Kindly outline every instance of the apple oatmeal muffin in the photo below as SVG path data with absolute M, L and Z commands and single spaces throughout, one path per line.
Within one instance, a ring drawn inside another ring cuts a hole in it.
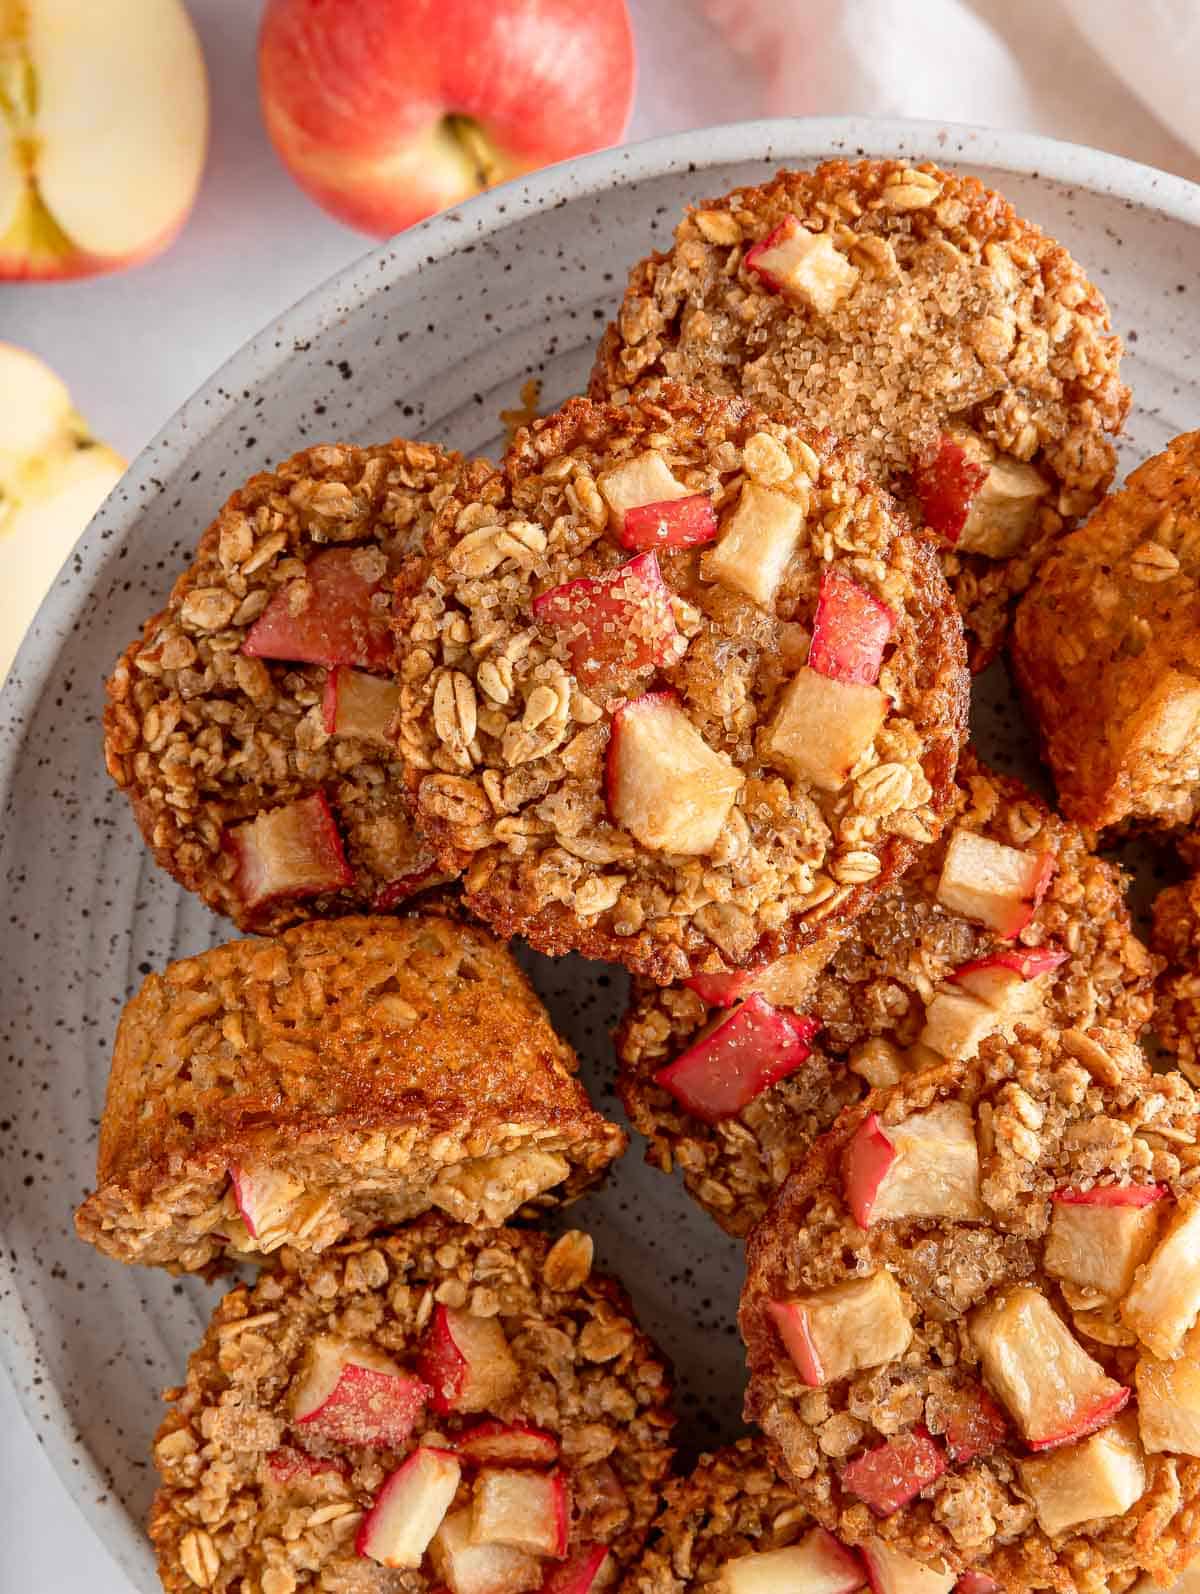
M 858 456 L 829 437 L 768 420 L 745 403 L 664 385 L 657 398 L 609 407 L 578 399 L 519 434 L 501 469 L 464 474 L 437 515 L 424 564 L 405 567 L 396 604 L 402 690 L 399 739 L 421 824 L 445 870 L 463 870 L 467 904 L 503 935 L 520 934 L 548 954 L 577 950 L 668 982 L 718 957 L 741 967 L 794 950 L 861 912 L 941 829 L 964 727 L 967 683 L 961 625 L 930 544 L 908 531 L 885 496 L 862 480 Z
M 109 682 L 104 727 L 106 761 L 159 865 L 244 930 L 276 930 L 305 918 L 390 908 L 435 879 L 433 860 L 405 805 L 403 773 L 389 729 L 398 704 L 390 625 L 391 581 L 414 552 L 462 462 L 434 446 L 399 441 L 368 448 L 329 444 L 308 449 L 238 489 L 203 534 L 191 565 L 177 580 L 167 605 L 120 658 Z
M 1181 435 L 1130 475 L 1123 489 L 1108 496 L 1086 524 L 1056 546 L 1021 604 L 1014 625 L 1012 656 L 1018 682 L 1038 729 L 1064 813 L 1093 828 L 1136 822 L 1162 827 L 1193 824 L 1200 808 L 1200 430 Z
M 250 1594 L 412 1594 L 441 1587 L 451 1594 L 588 1594 L 613 1585 L 641 1548 L 672 1460 L 669 1366 L 636 1325 L 627 1295 L 615 1281 L 592 1272 L 592 1241 L 574 1230 L 552 1243 L 540 1234 L 502 1229 L 480 1234 L 429 1216 L 403 1231 L 339 1245 L 317 1258 L 285 1248 L 252 1284 L 241 1284 L 221 1300 L 158 1434 L 153 1453 L 161 1480 L 149 1526 L 166 1594 Z
M 1109 1594 L 1148 1570 L 1167 1582 L 1200 1546 L 1200 1099 L 1180 1074 L 1153 1075 L 1130 1037 L 1100 1027 L 1046 1032 L 1039 1042 L 989 1040 L 974 1061 L 929 1070 L 852 1107 L 788 1181 L 749 1243 L 740 1321 L 751 1369 L 745 1412 L 762 1426 L 782 1469 L 821 1525 L 850 1546 L 878 1537 L 918 1560 L 986 1573 L 1007 1593 Z
M 1132 931 L 1122 870 L 1094 855 L 1088 835 L 1055 815 L 1017 780 L 989 772 L 969 748 L 959 762 L 956 800 L 941 839 L 845 933 L 754 971 L 706 971 L 668 988 L 635 979 L 631 1005 L 617 1036 L 619 1094 L 633 1125 L 650 1141 L 646 1159 L 666 1172 L 678 1163 L 688 1190 L 729 1233 L 744 1234 L 758 1221 L 777 1186 L 847 1103 L 942 1059 L 964 1061 L 994 1032 L 1106 1024 L 1136 1036 L 1151 1016 L 1156 961 Z
M 596 1180 L 625 1146 L 625 1134 L 594 1111 L 575 1073 L 578 1063 L 510 954 L 482 929 L 441 915 L 311 921 L 269 939 L 234 942 L 169 965 L 163 975 L 150 975 L 121 1015 L 100 1131 L 97 1187 L 75 1217 L 79 1235 L 115 1259 L 198 1271 L 219 1260 L 261 1256 L 286 1244 L 308 1253 L 436 1208 L 467 1224 L 496 1225 L 520 1210 L 570 1198 Z
M 1011 605 L 1063 529 L 1098 500 L 1113 476 L 1116 455 L 1107 434 L 1120 431 L 1131 397 L 1119 377 L 1120 348 L 1103 297 L 1067 252 L 975 179 L 896 161 L 835 161 L 811 171 L 783 171 L 764 186 L 742 189 L 687 210 L 668 253 L 655 253 L 634 267 L 618 314 L 601 343 L 592 377 L 591 396 L 610 400 L 669 377 L 746 398 L 772 415 L 833 431 L 859 447 L 871 472 L 940 540 L 943 567 L 966 620 L 973 668 L 981 668 L 1003 641 Z

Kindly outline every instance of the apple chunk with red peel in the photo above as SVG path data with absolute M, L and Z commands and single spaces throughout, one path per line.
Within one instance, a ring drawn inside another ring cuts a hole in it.
M 1147 1353 L 1141 1354 L 1135 1370 L 1138 1424 L 1143 1447 L 1150 1452 L 1171 1452 L 1200 1457 L 1200 1329 L 1200 1325 L 1188 1333 L 1179 1358 L 1164 1362 Z
M 975 497 L 987 477 L 989 465 L 948 434 L 941 434 L 933 448 L 913 467 L 913 487 L 927 526 L 953 544 L 959 542 Z
M 250 1239 L 259 1239 L 283 1227 L 294 1205 L 306 1191 L 302 1181 L 264 1164 L 247 1161 L 229 1168 L 229 1176 L 236 1204 Z
M 536 1557 L 509 1545 L 476 1543 L 472 1538 L 473 1509 L 465 1507 L 446 1516 L 429 1547 L 434 1568 L 452 1594 L 521 1594 L 541 1587 L 543 1580 L 543 1563 Z
M 938 902 L 946 909 L 987 926 L 1006 939 L 1012 939 L 1029 924 L 1053 876 L 1056 865 L 1054 854 L 1024 851 L 994 841 L 960 826 L 950 838 L 936 894 Z
M 742 488 L 736 506 L 716 547 L 705 558 L 705 576 L 745 595 L 764 609 L 770 609 L 804 528 L 806 517 L 803 504 L 786 494 L 747 480 Z
M 1073 1442 L 1109 1422 L 1129 1400 L 1130 1390 L 1108 1377 L 1103 1368 L 1087 1354 L 1042 1293 L 1030 1286 L 1021 1286 L 999 1295 L 974 1311 L 969 1321 L 970 1336 L 979 1357 L 985 1379 L 1032 1449 L 1048 1449 Z
M 856 1554 L 842 1546 L 830 1533 L 818 1526 L 794 1544 L 777 1549 L 747 1554 L 725 1561 L 716 1584 L 721 1594 L 780 1594 L 781 1590 L 796 1594 L 853 1594 L 864 1586 L 864 1569 Z
M 459 1436 L 457 1448 L 466 1461 L 474 1465 L 500 1464 L 511 1467 L 526 1465 L 549 1466 L 559 1459 L 559 1445 L 553 1434 L 526 1424 L 508 1424 L 489 1418 Z
M 837 248 L 830 233 L 809 231 L 794 214 L 789 214 L 763 239 L 748 250 L 744 262 L 747 269 L 759 276 L 766 286 L 796 304 L 818 314 L 829 314 L 853 291 L 860 272 Z
M 764 1091 L 796 1071 L 811 1055 L 811 1041 L 819 1026 L 817 1020 L 772 1007 L 756 992 L 705 1036 L 653 1077 L 690 1113 L 712 1124 L 737 1113 Z
M 504 1545 L 533 1554 L 558 1558 L 565 1556 L 568 1543 L 568 1515 L 566 1486 L 561 1472 L 542 1473 L 525 1470 L 487 1468 L 481 1472 L 476 1482 L 472 1511 L 471 1536 L 473 1543 Z
M 806 779 L 822 791 L 837 792 L 845 785 L 858 762 L 871 747 L 888 714 L 888 698 L 875 686 L 833 680 L 803 665 L 785 689 L 767 735 L 768 759 L 794 777 Z
M 1144 1494 L 1147 1484 L 1144 1457 L 1132 1417 L 1126 1417 L 1083 1442 L 1046 1456 L 1017 1463 L 1024 1490 L 1031 1497 L 1040 1527 L 1051 1538 L 1092 1520 L 1123 1516 Z
M 360 1527 L 355 1544 L 357 1554 L 394 1569 L 418 1569 L 456 1494 L 461 1474 L 459 1460 L 451 1453 L 437 1448 L 420 1446 L 386 1479 Z
M 957 540 L 958 551 L 978 554 L 995 559 L 1011 558 L 1026 544 L 1038 518 L 1040 504 L 1049 491 L 1049 485 L 1033 466 L 1006 455 L 999 455 L 990 465 L 972 500 Z
M 664 504 L 695 497 L 694 490 L 681 482 L 675 477 L 660 454 L 651 450 L 625 461 L 597 477 L 597 486 L 609 509 L 611 522 L 618 536 L 623 529 L 628 512 L 647 506 L 660 509 Z
M 926 1566 L 880 1540 L 868 1540 L 861 1548 L 872 1594 L 950 1594 L 956 1583 L 956 1574 L 952 1571 L 941 1570 Z
M 581 577 L 547 590 L 532 600 L 534 618 L 554 631 L 566 644 L 575 674 L 586 683 L 594 683 L 616 671 L 640 671 L 674 663 L 686 648 L 686 640 L 678 634 L 671 605 L 671 593 L 661 575 L 655 553 L 647 552 L 601 576 Z
M 323 716 L 325 729 L 328 735 L 353 736 L 391 747 L 393 743 L 392 726 L 400 707 L 400 686 L 392 681 L 345 666 L 337 666 L 327 676 L 323 700 Z
M 1021 952 L 999 952 L 960 967 L 950 977 L 951 989 L 938 991 L 928 1005 L 919 1043 L 951 1061 L 965 1061 L 976 1055 L 983 1040 L 998 1032 L 1012 1039 L 1019 1024 L 1035 1024 L 1043 1015 L 1045 988 L 1044 977 L 1065 960 L 1067 953 L 1048 950 Z
M 976 1571 L 967 1571 L 961 1575 L 954 1587 L 954 1594 L 1003 1594 L 1000 1583 L 986 1574 Z
M 1048 1273 L 1113 1301 L 1120 1300 L 1133 1285 L 1136 1270 L 1153 1250 L 1164 1208 L 1160 1205 L 1167 1192 L 1164 1186 L 1112 1185 L 1085 1191 L 1062 1190 L 1054 1194 L 1044 1264 Z
M 708 494 L 695 494 L 688 497 L 669 499 L 656 503 L 638 505 L 627 509 L 616 536 L 621 546 L 634 551 L 702 546 L 715 540 L 719 527 L 711 499 Z
M 588 1594 L 604 1569 L 610 1553 L 607 1546 L 602 1544 L 584 1545 L 560 1564 L 553 1566 L 548 1570 L 539 1594 Z
M 615 822 L 649 850 L 697 857 L 712 851 L 745 779 L 728 758 L 710 748 L 670 693 L 649 693 L 622 705 L 614 716 L 606 766 L 606 787 L 609 810 Z
M 437 1304 L 422 1344 L 417 1370 L 431 1389 L 430 1404 L 437 1414 L 480 1412 L 493 1409 L 514 1391 L 521 1373 L 509 1347 L 499 1319 L 477 1317 L 466 1311 Z
M 1150 1256 L 1139 1268 L 1120 1310 L 1124 1322 L 1154 1354 L 1165 1360 L 1175 1356 L 1200 1312 L 1200 1199 L 1192 1197 L 1180 1201 L 1169 1227 Z
M 354 879 L 329 803 L 322 791 L 260 815 L 253 820 L 234 827 L 225 833 L 224 843 L 235 859 L 234 889 L 248 911 L 277 900 L 306 898 L 352 886 Z
M 394 650 L 387 610 L 374 600 L 386 590 L 386 562 L 376 549 L 350 547 L 324 549 L 307 562 L 303 575 L 278 587 L 241 646 L 243 654 L 264 659 L 321 664 L 327 666 L 350 665 L 385 671 L 392 665 Z
M 836 939 L 829 937 L 815 942 L 800 952 L 787 954 L 756 970 L 703 973 L 686 978 L 683 983 L 696 992 L 710 1007 L 727 1008 L 756 991 L 775 1007 L 797 1008 L 810 996 L 814 979 L 828 963 L 836 947 Z
M 386 1356 L 330 1336 L 320 1336 L 311 1344 L 302 1373 L 292 1397 L 292 1415 L 297 1428 L 333 1442 L 351 1446 L 399 1448 L 407 1441 L 429 1398 L 430 1391 L 423 1382 L 405 1373 Z
M 856 1458 L 841 1470 L 841 1483 L 845 1489 L 863 1501 L 878 1516 L 887 1517 L 907 1504 L 946 1470 L 946 1460 L 941 1448 L 922 1426 L 895 1437 Z
M 884 1364 L 902 1355 L 911 1341 L 912 1330 L 899 1286 L 885 1268 L 866 1278 L 849 1280 L 813 1293 L 767 1304 L 786 1351 L 805 1383 L 816 1388 L 859 1370 Z
M 859 1126 L 847 1147 L 843 1169 L 847 1204 L 856 1222 L 864 1228 L 877 1221 L 916 1218 L 976 1219 L 983 1214 L 979 1194 L 979 1158 L 971 1109 L 962 1101 L 950 1101 L 884 1128 L 877 1114 L 869 1114 Z
M 895 628 L 896 618 L 891 609 L 836 567 L 822 574 L 807 666 L 818 673 L 839 681 L 874 685 L 879 678 L 884 650 Z

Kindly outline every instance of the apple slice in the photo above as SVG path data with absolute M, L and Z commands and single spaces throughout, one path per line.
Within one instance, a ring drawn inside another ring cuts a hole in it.
M 1162 1361 L 1146 1352 L 1140 1356 L 1135 1371 L 1138 1425 L 1142 1444 L 1148 1452 L 1170 1452 L 1200 1457 L 1200 1325 L 1189 1331 L 1177 1360 Z
M 1138 1269 L 1121 1309 L 1122 1319 L 1154 1354 L 1165 1360 L 1175 1357 L 1200 1312 L 1200 1199 L 1191 1197 L 1181 1200 L 1167 1230 L 1148 1259 Z
M 442 1415 L 452 1412 L 475 1412 L 493 1409 L 512 1392 L 519 1380 L 519 1368 L 511 1353 L 499 1318 L 474 1316 L 468 1311 L 437 1304 L 421 1348 L 418 1371 L 431 1390 L 430 1403 L 434 1411 Z
M 264 1462 L 267 1480 L 274 1485 L 283 1489 L 298 1479 L 315 1478 L 328 1473 L 343 1477 L 349 1476 L 349 1465 L 345 1459 L 316 1457 L 292 1446 L 284 1445 L 264 1456 Z
M 868 1505 L 877 1516 L 886 1517 L 907 1504 L 946 1470 L 946 1460 L 941 1448 L 924 1427 L 918 1426 L 862 1454 L 842 1469 L 841 1482 L 844 1488 Z
M 647 552 L 601 576 L 578 578 L 550 589 L 533 598 L 533 615 L 557 634 L 566 644 L 575 674 L 584 682 L 594 682 L 614 672 L 646 670 L 675 662 L 686 649 L 686 640 L 678 633 L 671 604 L 671 592 L 662 578 L 655 553 Z
M 871 1112 L 859 1126 L 846 1149 L 844 1171 L 846 1202 L 856 1222 L 864 1229 L 876 1221 L 916 1218 L 975 1219 L 984 1213 L 979 1196 L 979 1158 L 971 1109 L 962 1101 L 951 1101 L 907 1118 L 885 1130 L 877 1114 Z
M 528 1470 L 486 1468 L 480 1474 L 475 1486 L 471 1531 L 472 1543 L 505 1545 L 533 1554 L 561 1559 L 566 1554 L 568 1543 L 568 1515 L 566 1486 L 561 1472 L 540 1473 Z
M 694 494 L 688 497 L 668 499 L 657 503 L 637 505 L 626 510 L 622 523 L 616 533 L 617 541 L 626 549 L 640 551 L 663 547 L 682 548 L 704 545 L 716 539 L 719 527 L 709 494 Z
M 1147 1482 L 1143 1453 L 1132 1418 L 1127 1417 L 1082 1442 L 1048 1456 L 1017 1463 L 1024 1489 L 1031 1498 L 1041 1529 L 1052 1538 L 1088 1521 L 1123 1516 L 1145 1493 Z
M 229 1175 L 236 1205 L 251 1239 L 259 1239 L 284 1226 L 293 1206 L 306 1191 L 303 1182 L 264 1164 L 247 1161 L 229 1167 Z
M 421 1445 L 384 1482 L 360 1526 L 356 1540 L 356 1553 L 393 1569 L 418 1569 L 454 1498 L 461 1475 L 460 1462 L 451 1452 Z
M 807 666 L 820 674 L 839 681 L 874 685 L 879 677 L 884 650 L 895 628 L 896 619 L 891 609 L 836 567 L 822 574 Z
M 376 550 L 341 546 L 322 550 L 307 562 L 303 575 L 280 586 L 243 641 L 242 652 L 249 656 L 273 660 L 314 663 L 327 666 L 350 665 L 386 672 L 393 663 L 394 651 L 386 603 L 386 573 L 375 568 L 382 563 Z
M 475 1543 L 471 1535 L 473 1512 L 468 1506 L 446 1516 L 433 1540 L 430 1551 L 435 1569 L 452 1594 L 522 1594 L 526 1591 L 539 1589 L 543 1581 L 542 1562 L 534 1556 L 508 1545 Z
M 303 899 L 352 885 L 355 876 L 347 861 L 341 837 L 325 794 L 319 791 L 309 797 L 258 815 L 256 819 L 229 829 L 222 840 L 237 860 L 233 887 L 249 911 L 279 899 Z
M 986 1380 L 1019 1429 L 1031 1449 L 1044 1450 L 1071 1443 L 1111 1421 L 1127 1403 L 1131 1391 L 1107 1376 L 1102 1367 L 1085 1352 L 1043 1294 L 1031 1286 L 1020 1286 L 997 1296 L 971 1313 L 969 1331 Z
M 979 1385 L 971 1384 L 958 1389 L 947 1401 L 945 1437 L 948 1452 L 953 1462 L 962 1466 L 979 1456 L 990 1454 L 1006 1437 L 1008 1426 L 1005 1416 L 986 1389 Z
M 946 434 L 941 434 L 933 448 L 915 464 L 913 471 L 913 487 L 927 526 L 953 544 L 958 542 L 968 521 L 972 505 L 990 471 L 987 463 L 972 456 L 965 447 Z
M 622 705 L 614 715 L 606 765 L 606 787 L 609 809 L 614 821 L 649 850 L 696 857 L 712 851 L 745 778 L 726 756 L 711 749 L 680 707 L 673 693 L 648 693 Z
M 864 1568 L 856 1554 L 844 1547 L 826 1530 L 817 1526 L 796 1543 L 778 1549 L 751 1553 L 727 1560 L 721 1568 L 717 1586 L 723 1594 L 815 1594 L 852 1594 L 864 1586 Z
M 559 1459 L 559 1444 L 553 1434 L 527 1424 L 508 1424 L 495 1419 L 487 1419 L 461 1434 L 457 1443 L 457 1449 L 467 1463 L 475 1465 L 499 1464 L 507 1467 L 552 1465 Z
M 995 841 L 960 826 L 950 838 L 936 894 L 938 901 L 945 909 L 986 925 L 1008 940 L 1016 936 L 1031 920 L 1052 879 L 1056 865 L 1054 854 L 1023 851 Z
M 429 1399 L 430 1391 L 421 1381 L 406 1374 L 387 1357 L 331 1336 L 319 1336 L 310 1346 L 301 1377 L 292 1397 L 292 1416 L 297 1428 L 331 1442 L 356 1447 L 401 1448 L 410 1436 Z
M 763 239 L 747 251 L 744 262 L 747 269 L 760 277 L 766 286 L 796 304 L 818 314 L 828 314 L 838 306 L 854 288 L 860 273 L 836 247 L 830 232 L 814 233 L 806 229 L 795 214 L 789 214 Z
M 1169 1192 L 1161 1185 L 1107 1185 L 1085 1191 L 1063 1190 L 1054 1194 L 1049 1232 L 1043 1260 L 1048 1272 L 1114 1302 L 1121 1299 L 1132 1286 L 1137 1269 L 1153 1250 L 1163 1209 L 1160 1203 Z
M 550 1566 L 540 1590 L 540 1594 L 588 1594 L 599 1578 L 609 1558 L 608 1546 L 601 1544 L 584 1545 L 560 1564 Z
M 711 1031 L 653 1077 L 690 1113 L 711 1124 L 736 1114 L 761 1093 L 796 1071 L 811 1056 L 811 1042 L 820 1025 L 815 1019 L 772 1007 L 756 992 Z
M 392 726 L 399 710 L 401 689 L 398 683 L 346 666 L 336 666 L 327 676 L 323 700 L 324 728 L 329 735 L 354 736 L 388 746 L 393 746 Z
M 596 478 L 598 489 L 608 505 L 612 522 L 618 533 L 623 529 L 628 511 L 648 505 L 660 509 L 664 503 L 695 497 L 694 491 L 675 477 L 660 454 L 651 450 L 623 462 Z
M 864 1368 L 885 1364 L 905 1353 L 913 1333 L 898 1284 L 885 1268 L 868 1277 L 851 1279 L 805 1296 L 768 1303 L 768 1310 L 790 1357 L 805 1384 L 817 1388 Z
M 881 1540 L 867 1540 L 861 1548 L 872 1594 L 950 1594 L 956 1583 L 956 1574 L 952 1571 L 937 1570 L 922 1564 Z
M 706 559 L 706 574 L 725 586 L 743 593 L 762 608 L 770 609 L 806 523 L 804 506 L 788 495 L 748 480 L 743 484 L 735 510 L 728 519 L 721 539 Z
M 833 680 L 803 665 L 784 691 L 774 718 L 768 730 L 766 748 L 769 759 L 791 775 L 808 780 L 821 791 L 837 792 L 845 785 L 857 763 L 870 748 L 886 719 L 889 705 L 886 695 L 875 686 Z

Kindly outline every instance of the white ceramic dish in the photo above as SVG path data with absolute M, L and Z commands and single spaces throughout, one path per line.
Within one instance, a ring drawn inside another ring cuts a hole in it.
M 152 1487 L 148 1443 L 160 1416 L 158 1390 L 179 1377 L 214 1297 L 203 1284 L 115 1266 L 74 1240 L 71 1211 L 92 1180 L 95 1136 L 116 1012 L 146 971 L 233 933 L 153 867 L 101 765 L 98 724 L 104 674 L 159 601 L 215 508 L 243 477 L 309 443 L 329 438 L 376 440 L 399 432 L 442 440 L 467 451 L 495 451 L 499 409 L 512 406 L 526 376 L 541 376 L 547 402 L 579 390 L 630 263 L 668 236 L 682 205 L 791 165 L 856 152 L 930 158 L 977 173 L 1068 245 L 1103 287 L 1128 346 L 1126 373 L 1138 398 L 1123 456 L 1125 468 L 1200 418 L 1200 385 L 1187 333 L 1200 311 L 1200 188 L 1101 153 L 1041 139 L 940 126 L 843 120 L 752 123 L 668 138 L 555 168 L 446 214 L 375 252 L 304 300 L 235 356 L 178 414 L 132 467 L 61 573 L 19 655 L 0 705 L 1 872 L 6 886 L 0 948 L 0 1196 L 6 1229 L 0 1314 L 6 1356 L 24 1407 L 57 1470 L 136 1589 L 159 1587 L 141 1528 Z M 683 1439 L 689 1447 L 737 1429 L 742 1366 L 733 1323 L 740 1255 L 667 1179 L 645 1170 L 636 1144 L 607 1190 L 570 1214 L 597 1234 L 602 1261 L 625 1276 L 649 1328 L 677 1360 Z M 624 979 L 595 965 L 534 960 L 538 985 L 582 1054 L 596 1094 L 612 1107 L 607 1030 L 620 1010 Z M 985 695 L 976 722 L 985 753 L 1020 765 L 1028 739 L 1001 688 Z

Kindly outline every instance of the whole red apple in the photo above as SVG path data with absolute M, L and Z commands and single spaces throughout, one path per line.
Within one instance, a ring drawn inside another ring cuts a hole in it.
M 266 125 L 277 150 L 294 177 L 325 209 L 354 227 L 384 238 L 491 185 L 620 140 L 627 122 L 633 94 L 634 49 L 625 0 L 267 0 L 259 40 L 259 85 Z

